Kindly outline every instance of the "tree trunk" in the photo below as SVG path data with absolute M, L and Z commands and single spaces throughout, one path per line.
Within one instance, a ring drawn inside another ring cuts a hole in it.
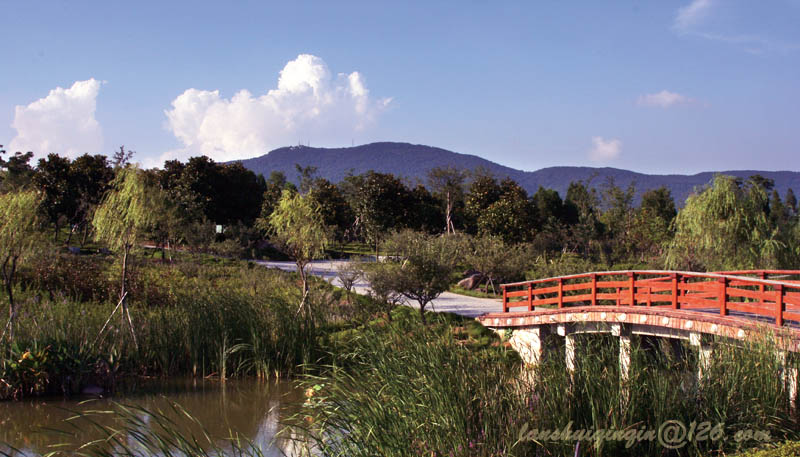
M 54 238 L 54 242 L 58 243 L 59 233 L 59 224 L 57 220 L 55 223 Z
M 129 252 L 132 246 L 126 244 L 124 247 L 121 283 L 120 298 L 122 305 L 122 310 L 121 315 L 123 328 L 127 323 L 135 346 L 138 350 L 138 344 L 127 303 L 127 268 Z
M 16 307 L 14 302 L 13 289 L 13 279 L 18 258 L 14 256 L 8 256 L 3 263 L 2 268 L 2 272 L 4 283 L 9 301 L 9 319 L 7 324 L 0 339 L 1 340 L 5 338 L 5 334 L 8 333 L 9 341 L 13 341 L 13 336 L 14 330 L 13 325 L 16 312 Z M 9 267 L 9 260 L 11 264 Z
M 74 233 L 75 229 L 74 225 L 73 224 L 69 232 L 68 237 L 66 241 L 66 245 L 69 245 L 72 237 Z
M 81 243 L 81 247 L 82 247 L 86 244 L 88 236 L 89 230 L 89 223 L 84 221 L 83 226 L 83 234 Z
M 449 190 L 446 195 L 446 222 L 445 233 L 449 234 L 455 232 L 454 227 L 452 221 L 452 208 L 453 206 Z
M 423 325 L 427 325 L 426 321 L 425 312 L 425 305 L 428 303 L 424 304 L 420 303 L 419 311 L 420 313 L 421 321 Z

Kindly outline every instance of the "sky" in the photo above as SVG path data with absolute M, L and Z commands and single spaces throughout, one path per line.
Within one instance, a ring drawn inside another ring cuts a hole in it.
M 537 1 L 471 1 L 203 2 L 0 1 L 4 19 L 0 33 L 0 142 L 8 151 L 33 151 L 37 158 L 52 152 L 71 157 L 86 153 L 110 154 L 121 146 L 136 151 L 135 160 L 148 167 L 203 154 L 220 161 L 260 156 L 277 147 L 301 144 L 334 148 L 385 140 L 424 144 L 482 157 L 517 169 L 532 170 L 550 166 L 606 166 L 660 174 L 743 169 L 800 171 L 800 0 Z

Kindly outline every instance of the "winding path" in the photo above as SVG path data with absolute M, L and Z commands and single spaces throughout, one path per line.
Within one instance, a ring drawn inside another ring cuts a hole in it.
M 500 299 L 477 298 L 444 291 L 438 298 L 428 305 L 427 309 L 438 312 L 450 312 L 467 317 L 474 318 L 488 313 L 501 311 L 502 303 Z M 348 262 L 344 260 L 324 260 L 311 262 L 310 273 L 322 278 L 336 286 L 341 286 L 337 274 L 337 269 Z M 255 261 L 259 264 L 271 268 L 276 268 L 287 271 L 296 271 L 296 264 L 291 261 Z M 366 294 L 369 290 L 368 283 L 360 279 L 354 287 L 354 291 L 360 294 Z M 407 301 L 408 306 L 418 307 L 417 303 L 413 301 Z

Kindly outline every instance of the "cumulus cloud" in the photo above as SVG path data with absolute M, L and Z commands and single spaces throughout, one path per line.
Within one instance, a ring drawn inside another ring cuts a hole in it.
M 620 156 L 622 148 L 622 142 L 618 139 L 609 139 L 607 140 L 599 136 L 592 137 L 592 147 L 589 152 L 589 157 L 592 161 L 599 162 L 606 162 L 617 158 Z
M 101 128 L 95 117 L 96 101 L 101 83 L 93 78 L 85 81 L 77 81 L 68 89 L 58 87 L 50 91 L 48 95 L 25 106 L 16 106 L 14 119 L 11 125 L 17 131 L 17 135 L 12 139 L 8 146 L 8 151 L 33 151 L 36 158 L 44 157 L 49 153 L 57 153 L 63 156 L 74 157 L 84 153 L 96 153 L 102 151 L 103 139 Z
M 350 142 L 354 134 L 369 127 L 390 102 L 390 98 L 375 99 L 371 97 L 362 75 L 357 72 L 333 75 L 322 58 L 303 53 L 285 65 L 278 78 L 277 87 L 262 95 L 254 95 L 243 89 L 228 99 L 221 96 L 218 90 L 210 91 L 192 88 L 187 90 L 172 101 L 171 109 L 166 110 L 167 128 L 184 144 L 182 149 L 165 153 L 159 159 L 158 165 L 171 158 L 185 159 L 191 156 L 203 154 L 220 161 L 234 160 L 263 154 L 276 147 L 310 141 L 317 143 L 337 143 Z
M 656 93 L 643 95 L 638 98 L 637 103 L 641 106 L 650 106 L 666 108 L 676 105 L 693 103 L 695 101 L 691 98 L 674 92 L 663 90 Z
M 678 9 L 673 23 L 673 27 L 676 31 L 683 32 L 701 22 L 707 16 L 713 5 L 713 0 L 693 0 L 690 4 Z

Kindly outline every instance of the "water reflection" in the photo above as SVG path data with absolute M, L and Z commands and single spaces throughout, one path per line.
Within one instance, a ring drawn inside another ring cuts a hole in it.
M 199 422 L 211 438 L 220 442 L 233 432 L 250 440 L 264 451 L 267 456 L 292 455 L 292 443 L 286 440 L 273 440 L 276 434 L 302 401 L 302 392 L 290 382 L 229 381 L 224 384 L 215 381 L 188 379 L 165 382 L 139 382 L 119 390 L 125 392 L 112 397 L 88 401 L 87 397 L 69 400 L 55 399 L 0 403 L 0 441 L 23 451 L 28 455 L 36 455 L 52 451 L 54 445 L 65 442 L 82 443 L 103 437 L 100 432 L 78 422 L 77 430 L 64 421 L 76 411 L 109 410 L 114 408 L 114 402 L 141 407 L 149 411 L 162 411 L 169 417 L 179 419 L 179 414 L 173 410 L 173 404 L 177 403 Z M 91 417 L 105 427 L 114 425 L 116 418 L 107 414 L 95 414 Z M 199 428 L 191 425 L 189 420 L 182 418 L 177 421 L 183 431 L 199 432 Z M 69 437 L 56 433 L 54 429 L 72 432 Z M 8 452 L 9 447 L 0 445 L 0 450 Z

